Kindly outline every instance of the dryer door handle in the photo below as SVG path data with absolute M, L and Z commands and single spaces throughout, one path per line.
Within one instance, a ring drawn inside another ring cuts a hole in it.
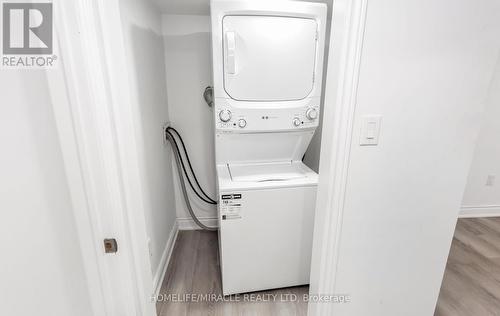
M 225 33 L 226 41 L 226 72 L 229 74 L 235 74 L 236 63 L 235 56 L 235 33 L 233 32 L 227 32 Z

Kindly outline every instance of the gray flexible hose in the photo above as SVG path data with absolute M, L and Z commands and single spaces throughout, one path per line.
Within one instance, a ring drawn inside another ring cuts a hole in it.
M 184 175 L 182 173 L 180 159 L 180 154 L 177 149 L 173 141 L 172 136 L 168 133 L 166 133 L 175 157 L 178 174 L 181 186 L 182 191 L 186 205 L 191 216 L 197 225 L 204 230 L 212 231 L 216 231 L 219 229 L 216 227 L 210 227 L 205 225 L 199 220 L 194 212 L 190 203 L 189 196 L 188 196 L 184 179 Z

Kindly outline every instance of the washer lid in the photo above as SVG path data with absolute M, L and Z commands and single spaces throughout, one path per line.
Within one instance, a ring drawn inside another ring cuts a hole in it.
M 276 101 L 299 100 L 307 97 L 313 89 L 317 44 L 317 22 L 313 19 L 296 17 L 245 15 L 224 16 L 223 23 L 224 69 L 224 89 L 233 100 L 250 101 Z
M 228 166 L 232 181 L 237 182 L 255 182 L 286 181 L 306 178 L 309 171 L 302 163 L 282 162 L 277 163 L 267 163 L 257 164 L 239 165 L 229 164 Z

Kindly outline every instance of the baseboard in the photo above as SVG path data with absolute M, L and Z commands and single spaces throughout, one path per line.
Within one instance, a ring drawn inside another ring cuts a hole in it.
M 159 264 L 156 272 L 154 276 L 153 281 L 154 297 L 158 297 L 166 273 L 171 257 L 175 244 L 179 229 L 177 221 L 174 224 L 169 236 Z
M 499 217 L 500 215 L 500 205 L 484 205 L 480 206 L 462 206 L 460 210 L 459 217 L 460 218 L 465 218 L 488 217 Z
M 197 230 L 201 229 L 194 221 L 193 219 L 189 217 L 190 218 L 178 218 L 177 221 L 178 229 L 181 230 Z M 217 217 L 203 217 L 199 218 L 200 222 L 210 227 L 215 227 L 219 224 L 218 223 Z

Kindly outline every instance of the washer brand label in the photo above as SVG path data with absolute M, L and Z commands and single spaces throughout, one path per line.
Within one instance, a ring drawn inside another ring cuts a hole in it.
M 222 195 L 222 200 L 239 199 L 241 199 L 242 195 L 240 194 L 224 194 L 226 195 Z
M 222 220 L 241 219 L 242 201 L 242 194 L 222 194 L 221 197 L 220 209 Z

